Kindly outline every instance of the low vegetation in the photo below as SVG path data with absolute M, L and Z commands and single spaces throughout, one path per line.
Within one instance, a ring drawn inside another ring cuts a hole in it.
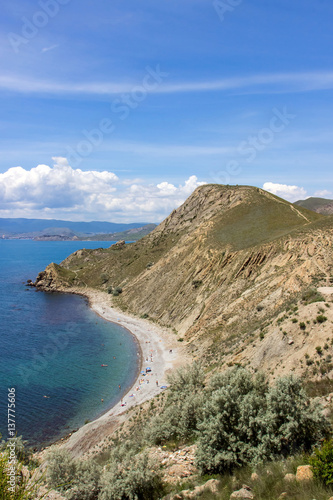
M 333 485 L 333 443 L 332 439 L 325 442 L 320 449 L 316 449 L 313 454 L 310 458 L 309 462 L 312 466 L 313 471 L 315 477 L 319 479 L 324 485 Z
M 196 463 L 202 475 L 202 480 L 207 480 L 217 474 L 222 477 L 225 494 L 230 496 L 230 488 L 235 486 L 235 482 L 250 470 L 259 470 L 269 467 L 277 471 L 273 479 L 262 473 L 263 479 L 255 487 L 263 493 L 283 476 L 290 456 L 301 453 L 311 453 L 314 446 L 330 432 L 329 421 L 322 415 L 320 405 L 310 402 L 299 379 L 293 376 L 282 377 L 271 387 L 263 374 L 252 374 L 242 367 L 232 368 L 221 374 L 217 374 L 205 385 L 205 373 L 197 363 L 189 367 L 180 369 L 172 374 L 169 379 L 170 387 L 156 408 L 158 414 L 132 423 L 136 430 L 112 442 L 106 460 L 101 464 L 92 459 L 82 462 L 71 458 L 66 450 L 51 451 L 48 458 L 48 484 L 63 493 L 69 500 L 148 499 L 161 498 L 171 487 L 162 482 L 162 464 L 152 460 L 149 454 L 150 447 L 156 444 L 172 448 L 184 444 L 197 443 Z M 221 499 L 230 498 L 221 492 Z M 294 485 L 289 485 L 288 489 L 295 489 Z M 296 496 L 291 498 L 311 498 Z M 263 495 L 255 498 L 268 498 Z M 326 489 L 327 483 L 321 489 Z
M 33 470 L 36 465 L 32 459 L 31 454 L 24 445 L 25 444 L 21 437 L 19 437 L 9 440 L 12 446 L 8 446 L 9 442 L 1 441 L 0 446 L 0 486 L 1 500 L 35 500 L 39 488 L 43 479 L 40 474 L 35 475 Z M 41 494 L 38 498 L 42 498 Z

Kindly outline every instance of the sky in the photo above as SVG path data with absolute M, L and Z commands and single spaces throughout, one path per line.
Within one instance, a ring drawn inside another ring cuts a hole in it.
M 184 201 L 197 186 L 207 183 L 259 186 L 290 201 L 316 196 L 333 198 L 332 159 L 333 117 L 333 2 L 328 0 L 142 0 L 13 0 L 2 3 L 0 25 L 0 217 L 57 218 L 68 220 L 105 220 L 117 222 L 159 222 Z

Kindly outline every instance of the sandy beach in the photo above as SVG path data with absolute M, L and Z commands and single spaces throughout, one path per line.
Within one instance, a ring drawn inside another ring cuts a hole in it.
M 177 340 L 177 336 L 170 330 L 159 326 L 144 319 L 125 314 L 111 306 L 111 297 L 106 293 L 90 289 L 83 290 L 79 289 L 71 289 L 71 293 L 83 295 L 88 298 L 90 307 L 99 315 L 105 319 L 128 329 L 135 337 L 138 343 L 138 354 L 141 358 L 140 372 L 133 386 L 122 396 L 122 400 L 97 419 L 85 425 L 66 439 L 63 446 L 70 450 L 74 456 L 81 456 L 99 443 L 122 423 L 127 418 L 126 414 L 127 410 L 150 399 L 161 392 L 167 385 L 167 373 L 178 367 L 190 362 L 190 358 L 184 353 L 185 349 Z M 146 373 L 146 368 L 152 369 Z

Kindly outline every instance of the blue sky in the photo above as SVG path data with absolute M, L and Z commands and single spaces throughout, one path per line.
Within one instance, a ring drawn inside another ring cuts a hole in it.
M 331 1 L 289 0 L 161 0 L 123 1 L 95 0 L 13 0 L 2 4 L 0 58 L 0 217 L 20 217 L 61 218 L 74 220 L 159 221 L 178 205 L 201 183 L 245 184 L 263 187 L 291 201 L 315 195 L 333 198 L 332 159 L 333 32 L 331 28 L 333 5 Z

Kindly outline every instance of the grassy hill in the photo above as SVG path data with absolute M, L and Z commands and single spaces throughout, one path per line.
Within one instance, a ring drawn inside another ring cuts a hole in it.
M 296 201 L 294 204 L 308 209 L 324 215 L 332 215 L 333 213 L 333 200 L 321 198 L 311 197 L 309 199 Z

